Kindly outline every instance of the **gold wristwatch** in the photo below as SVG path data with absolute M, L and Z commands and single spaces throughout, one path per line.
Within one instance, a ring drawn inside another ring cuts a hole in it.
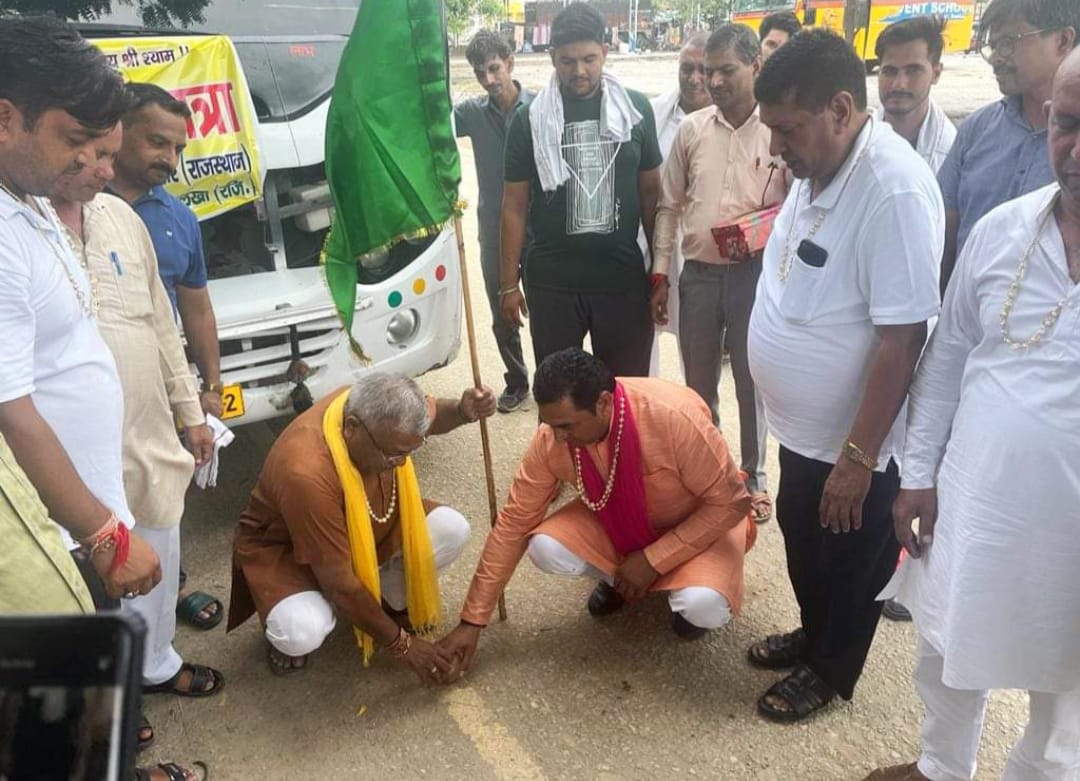
M 215 383 L 207 383 L 203 382 L 201 386 L 201 393 L 215 393 L 221 396 L 224 386 L 220 381 Z
M 850 440 L 846 440 L 843 446 L 843 455 L 849 460 L 864 467 L 872 472 L 876 470 L 878 462 Z

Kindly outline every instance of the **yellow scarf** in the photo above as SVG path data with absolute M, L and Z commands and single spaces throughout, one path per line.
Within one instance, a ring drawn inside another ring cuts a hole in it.
M 402 553 L 404 562 L 408 615 L 412 626 L 423 634 L 434 630 L 441 620 L 441 606 L 433 551 L 418 483 L 411 459 L 406 459 L 405 463 L 395 469 L 402 534 Z M 346 390 L 331 402 L 323 417 L 323 432 L 344 492 L 345 512 L 354 574 L 377 602 L 381 602 L 381 591 L 376 547 L 361 474 L 350 458 L 343 434 L 344 409 L 348 394 Z M 354 626 L 358 643 L 362 651 L 364 667 L 368 665 L 374 652 L 374 639 Z

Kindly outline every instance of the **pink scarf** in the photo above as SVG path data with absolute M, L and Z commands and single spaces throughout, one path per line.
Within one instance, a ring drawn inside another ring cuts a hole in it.
M 641 550 L 659 538 L 648 518 L 644 485 L 641 445 L 633 414 L 622 383 L 616 383 L 612 420 L 607 439 L 608 464 L 612 462 L 614 443 L 617 434 L 620 408 L 625 408 L 616 475 L 612 493 L 606 505 L 596 513 L 619 555 L 624 557 L 630 553 Z M 582 481 L 590 501 L 597 502 L 604 493 L 605 481 L 588 451 L 582 449 L 581 467 Z M 575 454 L 571 446 L 571 458 Z

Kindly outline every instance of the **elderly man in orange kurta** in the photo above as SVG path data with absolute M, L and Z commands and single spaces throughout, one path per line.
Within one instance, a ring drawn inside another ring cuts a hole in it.
M 481 631 L 522 556 L 527 553 L 537 568 L 552 574 L 595 577 L 599 582 L 588 603 L 589 612 L 599 618 L 654 591 L 666 592 L 673 617 L 673 628 L 678 635 L 691 640 L 727 623 L 742 603 L 744 553 L 754 544 L 755 526 L 749 521 L 750 499 L 739 471 L 701 398 L 692 390 L 657 378 L 615 378 L 598 359 L 573 347 L 550 356 L 537 368 L 533 391 L 542 420 L 511 487 L 510 496 L 486 542 L 457 627 L 440 643 L 462 657 L 464 670 L 470 666 Z M 578 498 L 545 519 L 563 483 L 573 486 Z

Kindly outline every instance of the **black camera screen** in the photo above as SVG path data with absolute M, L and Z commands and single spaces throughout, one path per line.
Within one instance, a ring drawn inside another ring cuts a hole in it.
M 122 690 L 115 686 L 66 687 L 58 686 L 31 686 L 24 688 L 5 688 L 0 682 L 0 781 L 107 781 L 118 777 L 120 758 L 119 728 Z

